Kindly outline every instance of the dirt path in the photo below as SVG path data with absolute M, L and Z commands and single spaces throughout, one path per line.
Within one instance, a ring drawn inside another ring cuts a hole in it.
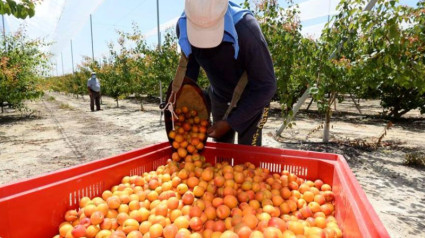
M 164 131 L 159 126 L 159 111 L 146 106 L 146 111 L 142 113 L 132 104 L 123 102 L 122 108 L 114 108 L 115 101 L 104 97 L 104 110 L 96 112 L 90 112 L 87 99 L 82 100 L 51 92 L 44 100 L 29 103 L 30 109 L 38 111 L 35 117 L 20 119 L 16 115 L 2 118 L 0 134 L 1 149 L 0 154 L 2 165 L 0 171 L 0 183 L 12 181 L 79 164 L 100 158 L 111 156 L 156 142 L 165 141 Z M 151 120 L 156 117 L 158 120 Z
M 263 131 L 263 145 L 270 147 L 323 151 L 343 154 L 385 226 L 392 237 L 425 237 L 425 169 L 412 167 L 403 165 L 403 159 L 406 153 L 417 151 L 425 152 L 425 119 L 416 111 L 409 113 L 408 120 L 395 123 L 382 141 L 388 146 L 375 149 L 351 146 L 348 142 L 363 141 L 370 143 L 382 134 L 387 121 L 372 117 L 382 111 L 376 101 L 361 101 L 362 110 L 367 114 L 360 116 L 352 103 L 348 101 L 338 105 L 338 110 L 333 116 L 331 135 L 332 143 L 326 145 L 321 143 L 322 130 L 320 126 L 322 119 L 316 115 L 314 104 L 311 108 L 312 114 L 304 111 L 296 118 L 296 125 L 291 129 L 287 129 L 277 141 L 272 135 L 282 122 L 277 109 L 278 105 L 273 105 L 274 110 Z M 30 117 L 22 117 L 19 113 L 10 111 L 0 116 L 0 185 L 98 159 L 114 155 L 155 143 L 166 141 L 164 127 L 159 125 L 160 112 L 157 104 L 145 104 L 145 111 L 141 112 L 139 103 L 128 100 L 120 100 L 120 107 L 116 109 L 116 103 L 111 98 L 103 97 L 102 111 L 90 112 L 88 98 L 83 99 L 56 93 L 49 92 L 41 100 L 27 103 L 27 107 L 36 112 Z

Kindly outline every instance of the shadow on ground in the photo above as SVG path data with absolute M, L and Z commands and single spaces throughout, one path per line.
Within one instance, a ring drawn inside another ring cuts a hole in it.
M 5 114 L 0 114 L 0 125 L 4 125 L 11 124 L 19 122 L 24 122 L 42 119 L 43 118 L 41 115 L 29 114 L 20 115 L 22 114 L 13 114 L 3 113 Z

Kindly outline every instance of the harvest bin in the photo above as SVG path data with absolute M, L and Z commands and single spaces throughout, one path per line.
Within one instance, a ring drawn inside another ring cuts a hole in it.
M 79 199 L 85 196 L 93 197 L 101 196 L 102 192 L 120 183 L 122 177 L 128 175 L 137 175 L 154 170 L 159 166 L 165 164 L 172 151 L 168 141 L 108 158 L 102 159 L 19 182 L 0 187 L 0 238 L 45 238 L 52 237 L 58 233 L 58 226 L 64 219 L 65 212 L 69 209 L 74 209 L 78 207 Z M 331 185 L 336 196 L 335 201 L 336 217 L 345 237 L 389 237 L 387 232 L 350 169 L 343 156 L 335 154 L 303 151 L 216 143 L 207 143 L 204 153 L 208 162 L 213 163 L 227 161 L 233 165 L 249 161 L 256 165 L 276 173 L 287 170 L 301 177 L 313 180 L 319 178 Z

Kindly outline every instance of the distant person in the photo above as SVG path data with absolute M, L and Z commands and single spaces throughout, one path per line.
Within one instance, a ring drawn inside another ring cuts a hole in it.
M 94 72 L 91 73 L 91 78 L 88 79 L 87 84 L 88 89 L 90 97 L 90 108 L 93 113 L 94 109 L 94 104 L 96 104 L 96 111 L 97 111 L 101 110 L 100 105 L 100 83 L 96 76 L 96 73 Z

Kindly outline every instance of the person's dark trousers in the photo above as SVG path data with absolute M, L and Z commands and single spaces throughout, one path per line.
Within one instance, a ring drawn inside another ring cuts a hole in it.
M 91 90 L 90 101 L 90 107 L 91 111 L 94 111 L 94 104 L 96 104 L 96 110 L 100 110 L 100 92 L 98 92 Z
M 269 106 L 266 106 L 261 113 L 257 114 L 251 122 L 245 131 L 238 133 L 238 144 L 258 146 L 262 146 L 262 129 L 268 118 Z M 213 122 L 218 121 L 222 119 L 228 107 L 228 103 L 220 102 L 214 98 L 210 91 L 209 95 L 209 99 L 211 104 L 211 109 L 213 118 Z M 231 130 L 219 139 L 213 140 L 217 142 L 230 143 L 234 143 L 235 139 L 235 131 Z

